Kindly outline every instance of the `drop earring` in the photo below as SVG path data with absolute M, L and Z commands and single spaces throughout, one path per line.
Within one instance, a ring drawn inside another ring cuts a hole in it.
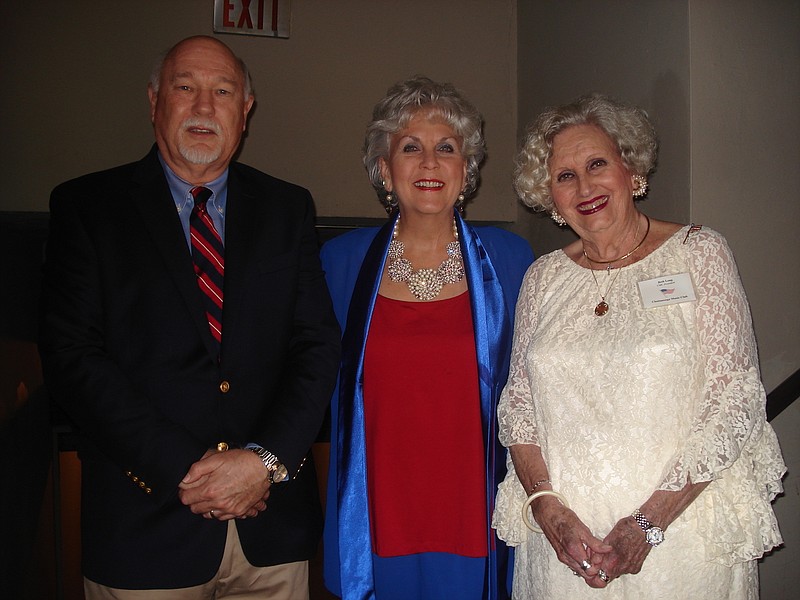
M 455 207 L 459 212 L 459 214 L 463 215 L 464 213 L 465 196 L 463 192 L 461 192 L 458 196 L 456 201 L 455 203 Z
M 384 198 L 384 203 L 387 214 L 391 215 L 398 205 L 398 202 L 395 196 L 389 191 Z

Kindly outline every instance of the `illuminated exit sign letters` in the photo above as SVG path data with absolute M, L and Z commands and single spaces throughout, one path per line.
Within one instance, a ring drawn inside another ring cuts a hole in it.
M 228 33 L 272 37 L 289 38 L 290 30 L 291 0 L 214 0 L 214 31 L 218 33 Z

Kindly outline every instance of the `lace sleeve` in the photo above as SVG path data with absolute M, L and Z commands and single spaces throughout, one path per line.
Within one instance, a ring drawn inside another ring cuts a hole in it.
M 543 257 L 536 261 L 526 275 L 518 299 L 516 310 L 513 340 L 508 379 L 498 405 L 499 440 L 503 446 L 508 447 L 516 444 L 527 443 L 539 444 L 538 435 L 534 417 L 527 359 L 528 348 L 537 323 L 538 311 L 537 285 L 539 268 L 547 258 Z
M 541 268 L 549 257 L 545 256 L 538 259 L 528 271 L 523 282 L 517 301 L 509 376 L 498 405 L 499 441 L 506 447 L 526 443 L 539 444 L 538 432 L 535 420 L 527 358 L 528 350 L 538 319 L 538 282 L 541 277 Z M 526 499 L 525 491 L 517 476 L 509 452 L 505 458 L 508 470 L 498 489 L 492 524 L 500 538 L 510 546 L 517 546 L 523 543 L 529 533 L 520 516 L 519 508 Z
M 697 291 L 697 329 L 704 362 L 704 383 L 700 405 L 691 431 L 661 483 L 660 490 L 679 490 L 688 482 L 713 482 L 693 503 L 691 510 L 704 543 L 708 560 L 728 565 L 758 558 L 783 541 L 770 503 L 782 489 L 781 479 L 786 470 L 775 433 L 767 421 L 765 411 L 766 397 L 758 369 L 756 344 L 748 305 L 731 251 L 723 237 L 712 231 L 704 230 L 690 239 L 690 266 Z
M 753 447 L 762 441 L 767 429 L 765 410 L 765 395 L 758 370 L 756 345 L 749 308 L 732 254 L 724 238 L 713 231 L 705 230 L 690 237 L 690 263 L 698 297 L 697 308 L 697 322 L 699 341 L 705 362 L 705 382 L 702 402 L 691 432 L 677 460 L 662 482 L 661 489 L 679 490 L 689 481 L 696 483 L 715 480 L 739 458 L 747 445 Z M 772 469 L 769 474 L 778 478 L 771 490 L 772 497 L 780 491 L 780 475 Z M 778 463 L 783 464 L 778 453 Z

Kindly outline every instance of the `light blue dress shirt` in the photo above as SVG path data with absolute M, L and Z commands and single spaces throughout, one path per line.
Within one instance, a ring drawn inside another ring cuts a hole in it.
M 191 213 L 194 207 L 194 199 L 190 191 L 195 186 L 180 178 L 167 164 L 159 152 L 158 157 L 164 171 L 183 229 L 187 245 L 191 252 L 190 227 L 189 222 Z M 225 214 L 227 199 L 227 190 L 228 168 L 222 175 L 216 179 L 202 185 L 212 191 L 212 195 L 207 202 L 207 210 L 224 244 L 225 240 Z

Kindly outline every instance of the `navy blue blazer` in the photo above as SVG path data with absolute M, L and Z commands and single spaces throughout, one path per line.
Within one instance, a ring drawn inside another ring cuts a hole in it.
M 91 580 L 114 587 L 136 589 L 186 587 L 206 582 L 216 573 L 224 548 L 227 524 L 192 514 L 177 498 L 178 485 L 190 466 L 221 440 L 233 445 L 256 442 L 278 455 L 296 479 L 273 486 L 265 511 L 255 518 L 236 521 L 244 551 L 251 564 L 263 566 L 309 559 L 316 550 L 322 525 L 315 471 L 308 452 L 324 418 L 339 364 L 340 333 L 319 261 L 312 200 L 308 191 L 237 163 L 230 164 L 226 221 L 226 272 L 221 359 L 217 359 L 184 235 L 155 147 L 140 161 L 73 180 L 56 187 L 51 196 L 51 227 L 44 270 L 40 350 L 46 386 L 87 440 L 81 451 L 83 571 Z

